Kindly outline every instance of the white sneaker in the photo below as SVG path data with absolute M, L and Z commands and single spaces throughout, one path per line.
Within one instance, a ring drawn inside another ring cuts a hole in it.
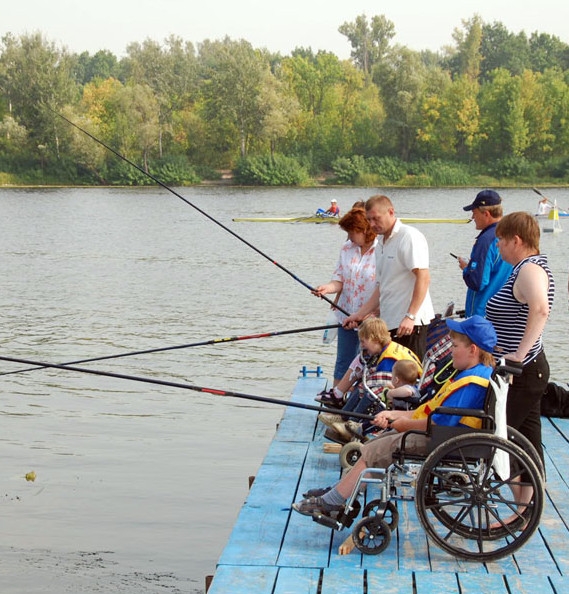
M 325 426 L 331 427 L 335 423 L 343 423 L 343 418 L 341 415 L 332 413 L 319 413 L 318 418 Z
M 338 423 L 334 423 L 331 427 L 338 435 L 347 441 L 351 441 L 354 437 L 352 433 L 348 430 L 346 426 L 346 422 L 342 420 L 342 421 Z

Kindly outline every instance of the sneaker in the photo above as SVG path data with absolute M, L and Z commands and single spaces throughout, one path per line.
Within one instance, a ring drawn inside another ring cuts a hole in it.
M 347 428 L 346 425 L 347 423 L 343 421 L 331 424 L 331 429 L 344 440 L 347 442 L 352 440 L 354 436 Z
M 329 426 L 324 433 L 324 437 L 332 441 L 343 445 L 348 442 L 352 440 L 352 436 L 348 439 L 338 433 Z
M 324 502 L 321 496 L 316 497 L 310 497 L 292 504 L 292 509 L 303 515 L 309 516 L 322 513 L 328 515 L 331 513 L 341 511 L 344 506 L 342 505 L 332 505 Z
M 354 437 L 360 439 L 364 439 L 363 424 L 352 420 L 345 422 L 345 427 L 348 432 Z
M 343 418 L 341 415 L 332 413 L 319 413 L 318 418 L 325 426 L 331 427 L 335 423 L 343 422 Z
M 323 495 L 332 489 L 332 488 L 333 487 L 329 486 L 325 488 L 319 488 L 311 489 L 304 493 L 303 494 L 303 498 L 318 497 Z

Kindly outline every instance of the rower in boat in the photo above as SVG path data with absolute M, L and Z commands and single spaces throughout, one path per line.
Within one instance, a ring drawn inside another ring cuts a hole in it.
M 331 217 L 340 217 L 340 210 L 336 200 L 332 198 L 331 202 L 330 207 L 326 210 L 319 208 L 316 212 L 316 216 Z
M 538 206 L 536 216 L 547 216 L 553 207 L 552 205 L 546 197 L 544 197 L 538 202 Z

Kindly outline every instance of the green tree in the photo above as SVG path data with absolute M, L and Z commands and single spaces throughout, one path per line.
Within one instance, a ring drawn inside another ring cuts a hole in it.
M 551 68 L 558 68 L 562 70 L 569 70 L 569 46 L 557 37 L 544 33 L 538 33 L 537 31 L 532 33 L 529 39 L 529 53 L 531 69 L 542 73 Z
M 420 54 L 403 47 L 397 47 L 374 69 L 373 80 L 378 86 L 386 114 L 383 130 L 385 135 L 385 151 L 394 153 L 405 161 L 409 159 L 415 147 L 417 136 L 421 121 L 421 108 L 427 87 L 427 79 L 428 69 L 422 62 Z
M 300 107 L 297 99 L 285 83 L 267 71 L 260 92 L 259 101 L 260 109 L 263 115 L 260 137 L 268 139 L 271 155 L 274 156 L 277 147 L 277 143 L 291 133 L 300 113 Z
M 153 153 L 158 154 L 159 136 L 158 103 L 151 88 L 147 85 L 114 86 L 114 92 L 109 95 L 107 99 L 105 116 L 110 145 L 132 161 L 140 163 L 145 171 L 149 172 L 149 160 Z
M 483 24 L 482 29 L 481 51 L 483 58 L 481 69 L 481 77 L 486 81 L 490 80 L 492 71 L 499 68 L 507 69 L 511 74 L 518 75 L 531 66 L 529 45 L 526 33 L 513 34 L 499 21 L 492 24 Z
M 127 46 L 127 56 L 121 63 L 124 73 L 125 79 L 133 84 L 150 86 L 157 100 L 159 128 L 159 156 L 163 157 L 165 134 L 171 139 L 174 133 L 173 124 L 174 112 L 183 108 L 195 98 L 197 87 L 197 63 L 194 47 L 190 42 L 183 42 L 179 37 L 171 36 L 162 44 L 148 39 L 142 43 L 132 43 Z
M 463 76 L 472 81 L 477 80 L 480 74 L 480 68 L 482 60 L 481 48 L 482 36 L 482 20 L 477 14 L 469 20 L 463 21 L 463 30 L 455 29 L 453 33 L 453 37 L 457 46 L 456 55 L 454 60 L 455 64 L 454 75 Z
M 504 68 L 493 70 L 491 77 L 491 81 L 482 87 L 480 97 L 481 118 L 485 139 L 481 144 L 481 154 L 486 161 L 508 157 L 518 158 L 522 156 L 529 145 L 529 130 L 524 115 L 524 105 L 522 99 L 522 79 L 518 76 L 514 76 Z
M 15 38 L 11 33 L 2 38 L 2 50 L 0 58 L 0 92 L 4 95 L 9 106 L 9 112 L 16 122 L 28 130 L 28 137 L 32 149 L 43 161 L 46 151 L 48 156 L 59 157 L 61 128 L 65 125 L 56 113 L 61 111 L 63 106 L 76 100 L 79 91 L 72 77 L 72 61 L 68 52 L 45 40 L 40 32 Z
M 83 52 L 74 58 L 75 63 L 74 70 L 77 83 L 84 85 L 94 80 L 104 80 L 113 77 L 119 79 L 121 71 L 119 63 L 115 55 L 111 52 L 107 50 L 100 50 L 92 56 L 87 52 Z
M 213 141 L 228 149 L 237 149 L 242 158 L 247 154 L 249 142 L 261 133 L 261 124 L 265 115 L 262 110 L 261 92 L 270 66 L 262 53 L 255 50 L 247 41 L 233 41 L 227 37 L 222 41 L 204 41 L 199 47 L 199 62 L 201 82 L 200 92 L 202 99 L 203 117 L 216 137 Z M 237 139 L 236 147 L 233 139 Z
M 354 62 L 366 75 L 370 75 L 375 65 L 380 62 L 387 53 L 389 48 L 389 44 L 395 35 L 395 28 L 393 22 L 389 20 L 383 15 L 379 15 L 373 16 L 369 22 L 366 15 L 362 14 L 356 18 L 354 22 L 345 22 L 339 27 L 338 31 L 348 39 L 352 48 L 351 56 Z
M 552 154 L 560 157 L 569 157 L 569 82 L 566 75 L 558 69 L 548 69 L 544 73 L 540 80 L 543 94 L 547 99 L 545 102 L 551 111 L 551 118 L 549 130 L 552 136 Z

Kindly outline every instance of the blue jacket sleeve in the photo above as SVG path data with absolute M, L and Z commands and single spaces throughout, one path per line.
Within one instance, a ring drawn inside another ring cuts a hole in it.
M 469 263 L 463 270 L 463 277 L 464 281 L 469 288 L 475 291 L 479 291 L 489 284 L 492 269 L 496 254 L 494 253 L 497 248 L 495 240 L 495 225 L 492 225 L 481 232 L 476 241 L 473 247 Z

